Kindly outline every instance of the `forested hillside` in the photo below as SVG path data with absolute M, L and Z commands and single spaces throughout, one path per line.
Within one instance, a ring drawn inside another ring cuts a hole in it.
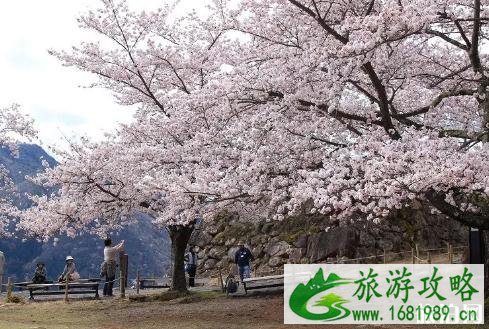
M 54 279 L 62 271 L 66 255 L 72 255 L 75 259 L 78 270 L 82 276 L 96 276 L 99 272 L 99 267 L 103 257 L 103 243 L 99 237 L 85 235 L 80 237 L 72 238 L 65 236 L 58 237 L 56 243 L 52 240 L 46 243 L 41 243 L 33 239 L 26 239 L 20 236 L 13 238 L 1 238 L 0 243 L 0 250 L 4 252 L 7 260 L 6 275 L 12 275 L 21 280 L 31 277 L 37 261 L 42 261 L 46 263 L 49 277 Z M 120 232 L 114 232 L 112 237 L 116 241 L 120 239 L 126 239 L 126 251 L 129 256 L 130 277 L 133 277 L 138 268 L 145 275 L 163 275 L 168 268 L 169 260 L 169 245 L 166 230 L 156 228 L 147 216 L 139 225 L 128 227 Z M 30 182 L 25 178 L 43 170 L 42 160 L 47 161 L 51 167 L 56 165 L 56 161 L 39 146 L 30 144 L 21 144 L 19 148 L 19 155 L 15 156 L 7 148 L 0 148 L 0 163 L 7 168 L 12 179 L 19 193 L 14 199 L 16 204 L 23 208 L 30 206 L 29 198 L 25 197 L 25 193 L 43 194 L 50 192 Z

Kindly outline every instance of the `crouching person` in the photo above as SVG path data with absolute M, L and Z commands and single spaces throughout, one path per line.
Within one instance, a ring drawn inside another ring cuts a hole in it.
M 46 268 L 44 263 L 43 262 L 39 262 L 36 264 L 36 268 L 34 276 L 31 281 L 35 284 L 41 284 L 46 283 L 46 276 L 47 276 L 46 272 Z
M 62 273 L 58 278 L 58 282 L 75 281 L 80 279 L 80 275 L 79 274 L 76 270 L 74 259 L 72 256 L 67 256 L 66 259 L 66 263 L 64 269 Z

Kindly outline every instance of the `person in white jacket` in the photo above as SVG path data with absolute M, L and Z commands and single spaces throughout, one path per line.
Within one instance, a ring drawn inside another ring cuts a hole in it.
M 103 296 L 113 296 L 113 286 L 116 274 L 116 259 L 118 254 L 124 250 L 124 239 L 118 244 L 112 247 L 112 239 L 108 238 L 104 240 L 104 261 L 101 266 L 101 277 L 105 277 L 105 281 L 103 292 Z
M 5 258 L 4 253 L 0 251 L 0 294 L 3 290 L 3 277 L 5 265 Z

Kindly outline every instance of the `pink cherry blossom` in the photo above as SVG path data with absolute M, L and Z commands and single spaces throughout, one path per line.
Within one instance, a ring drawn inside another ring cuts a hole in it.
M 47 237 L 69 230 L 89 230 L 100 234 L 131 222 L 135 211 L 151 213 L 156 225 L 191 227 L 196 215 L 210 221 L 221 209 L 232 209 L 248 220 L 277 219 L 303 212 L 321 213 L 327 218 L 345 221 L 362 219 L 380 221 L 395 210 L 421 202 L 467 225 L 488 229 L 487 206 L 488 189 L 489 90 L 487 42 L 489 1 L 467 0 L 359 1 L 269 0 L 209 1 L 208 14 L 193 13 L 174 20 L 172 5 L 155 12 L 132 12 L 123 1 L 104 0 L 99 8 L 79 18 L 80 27 L 95 32 L 97 37 L 79 44 L 69 51 L 51 51 L 62 63 L 99 76 L 96 86 L 108 89 L 119 103 L 140 106 L 133 123 L 121 126 L 116 134 L 99 143 L 85 141 L 72 145 L 72 151 L 60 154 L 60 165 L 35 178 L 39 183 L 60 189 L 50 197 L 32 197 L 38 206 L 23 213 L 19 227 L 40 236 Z

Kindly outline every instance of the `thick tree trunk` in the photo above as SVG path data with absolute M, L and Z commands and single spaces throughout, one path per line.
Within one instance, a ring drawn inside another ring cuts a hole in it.
M 184 264 L 184 258 L 187 245 L 192 233 L 193 229 L 193 225 L 187 226 L 173 225 L 175 226 L 168 226 L 168 230 L 172 245 L 171 244 L 173 261 L 171 290 L 183 292 L 187 291 L 187 284 L 185 275 Z

